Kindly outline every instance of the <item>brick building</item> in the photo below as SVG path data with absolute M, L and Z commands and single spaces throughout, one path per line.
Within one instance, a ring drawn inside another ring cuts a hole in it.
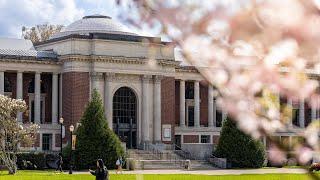
M 222 121 L 227 115 L 223 110 L 218 108 L 215 103 L 213 87 L 207 83 L 194 67 L 186 66 L 175 60 L 174 49 L 159 38 L 153 37 L 144 37 L 131 32 L 117 22 L 106 16 L 95 15 L 86 17 L 69 25 L 46 41 L 34 45 L 28 40 L 0 39 L 0 93 L 7 95 L 14 98 L 24 99 L 28 105 L 28 112 L 18 114 L 18 120 L 22 123 L 38 123 L 41 127 L 34 147 L 20 149 L 42 151 L 60 151 L 60 129 L 59 118 L 64 117 L 63 132 L 63 143 L 66 144 L 69 138 L 69 125 L 77 126 L 93 89 L 97 89 L 103 99 L 108 124 L 119 136 L 128 148 L 143 148 L 148 143 L 173 145 L 174 144 L 199 156 L 205 156 L 212 152 L 212 144 L 218 143 Z M 319 112 L 310 108 L 303 102 L 293 105 L 294 109 L 293 124 L 291 131 L 279 132 L 275 136 L 289 140 L 304 129 L 306 125 L 319 116 Z M 150 52 L 154 56 L 154 60 L 150 60 Z M 148 40 L 152 46 L 145 45 Z M 286 103 L 292 103 L 289 99 Z M 263 140 L 267 146 L 267 141 Z

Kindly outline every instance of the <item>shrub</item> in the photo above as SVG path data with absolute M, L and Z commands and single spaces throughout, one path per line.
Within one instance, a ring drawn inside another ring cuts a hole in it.
M 118 157 L 124 155 L 124 151 L 122 147 L 119 139 L 113 131 L 109 129 L 105 115 L 102 101 L 99 94 L 98 94 L 97 90 L 94 90 L 92 96 L 91 100 L 87 106 L 87 107 L 80 122 L 81 124 L 76 131 L 77 138 L 76 145 L 76 149 L 73 156 L 77 161 L 73 161 L 76 169 L 86 169 L 91 168 L 96 166 L 96 159 L 103 159 L 106 166 L 110 169 L 115 168 L 115 163 Z
M 46 155 L 43 153 L 18 153 L 17 156 L 17 165 L 19 169 L 25 170 L 42 170 L 46 168 Z
M 227 162 L 230 162 L 232 167 L 239 168 L 259 168 L 263 166 L 265 161 L 266 156 L 264 147 L 261 141 L 255 140 L 241 131 L 237 128 L 235 123 L 229 118 L 224 121 L 218 145 L 216 151 L 214 152 L 215 156 L 227 159 Z

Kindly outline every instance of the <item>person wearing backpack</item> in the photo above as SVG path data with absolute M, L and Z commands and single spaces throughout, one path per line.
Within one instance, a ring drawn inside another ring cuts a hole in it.
M 123 165 L 122 157 L 121 157 L 117 159 L 116 164 L 117 169 L 116 174 L 118 174 L 120 172 L 122 175 L 122 163 Z
M 62 166 L 63 164 L 63 160 L 62 155 L 63 154 L 59 153 L 58 158 L 56 162 L 57 167 L 56 170 L 56 171 L 60 170 L 58 171 L 63 172 Z
M 106 168 L 102 159 L 98 159 L 97 162 L 97 169 L 95 171 L 90 169 L 89 170 L 90 173 L 96 177 L 96 180 L 109 180 L 109 174 L 107 168 Z

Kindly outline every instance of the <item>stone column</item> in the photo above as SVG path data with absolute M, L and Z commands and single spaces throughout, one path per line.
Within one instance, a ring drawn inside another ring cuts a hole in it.
M 59 99 L 58 94 L 58 75 L 57 73 L 53 73 L 52 76 L 52 123 L 56 123 L 59 124 L 58 115 L 58 97 Z
M 180 127 L 185 127 L 185 82 L 184 80 L 180 80 Z
M 217 107 L 216 98 L 214 98 L 213 101 L 213 126 L 216 127 L 217 127 Z
M 109 128 L 112 129 L 113 129 L 113 120 L 112 113 L 113 109 L 112 105 L 113 101 L 112 93 L 110 88 L 110 84 L 114 75 L 113 73 L 106 73 L 105 75 L 104 92 L 104 101 L 105 115 L 107 119 Z
M 209 127 L 213 127 L 214 125 L 214 115 L 213 117 L 214 113 L 213 115 L 214 111 L 213 113 L 214 107 L 213 108 L 214 104 L 214 101 L 213 103 L 214 99 L 213 89 L 212 85 L 209 84 L 208 87 L 208 125 Z
M 161 105 L 161 77 L 157 76 L 154 81 L 154 129 L 153 127 L 154 133 L 154 140 L 156 143 L 160 143 L 161 141 Z
M 195 81 L 194 84 L 194 123 L 195 127 L 200 127 L 200 94 L 199 81 Z
M 59 82 L 59 118 L 62 117 L 62 108 L 63 110 L 62 106 L 62 102 L 63 96 L 62 98 L 62 93 L 63 87 L 62 89 L 63 82 L 62 84 L 63 80 L 62 82 L 63 76 L 62 72 L 60 75 Z
M 17 72 L 17 84 L 16 95 L 16 99 L 23 99 L 23 72 L 19 72 L 21 71 Z M 20 122 L 22 122 L 22 116 L 23 118 L 22 114 L 23 116 L 22 112 L 18 112 L 17 116 L 17 120 Z
M 34 116 L 35 123 L 40 124 L 41 122 L 41 116 L 40 118 L 41 112 L 40 114 L 41 110 L 41 104 L 40 106 L 41 100 L 41 77 L 40 72 L 36 72 L 35 75 L 35 86 L 34 95 L 35 93 L 34 100 L 34 110 L 35 118 Z
M 287 100 L 287 106 L 289 107 L 291 115 L 289 116 L 291 116 L 291 120 L 289 120 L 288 125 L 291 126 L 294 124 L 292 123 L 293 117 L 293 113 L 292 108 L 293 110 L 293 104 L 291 99 L 289 97 Z
M 92 87 L 91 91 L 91 95 L 93 91 L 95 89 L 99 91 L 99 87 L 98 83 L 99 79 L 99 73 L 95 72 L 92 72 L 91 77 L 92 85 L 91 89 Z
M 142 79 L 142 110 L 141 108 L 142 114 L 142 143 L 147 143 L 150 141 L 149 130 L 149 110 L 150 112 L 149 105 L 149 96 L 150 98 L 149 91 L 149 85 L 150 77 L 148 76 L 143 76 Z
M 4 95 L 4 83 L 5 79 L 4 76 L 4 72 L 2 71 L 0 71 L 0 94 Z
M 304 128 L 305 126 L 305 110 L 304 106 L 305 106 L 304 100 L 300 100 L 299 103 L 299 124 L 300 128 Z

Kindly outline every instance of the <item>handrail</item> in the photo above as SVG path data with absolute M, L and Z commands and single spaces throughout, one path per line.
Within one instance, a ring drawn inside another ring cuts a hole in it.
M 197 158 L 193 158 L 191 152 L 187 151 L 188 150 L 183 150 L 181 147 L 176 144 L 173 144 L 173 148 L 174 152 L 175 152 L 179 155 L 185 159 L 194 160 Z M 177 148 L 178 150 L 175 149 Z
M 159 160 L 164 159 L 162 158 L 166 157 L 165 159 L 169 160 L 170 161 L 174 161 L 172 162 L 177 163 L 179 162 L 180 164 L 181 159 L 177 159 L 177 156 L 172 154 L 173 153 L 167 152 L 166 152 L 157 145 L 152 144 L 148 144 L 148 148 L 149 152 L 150 150 L 157 156 Z

